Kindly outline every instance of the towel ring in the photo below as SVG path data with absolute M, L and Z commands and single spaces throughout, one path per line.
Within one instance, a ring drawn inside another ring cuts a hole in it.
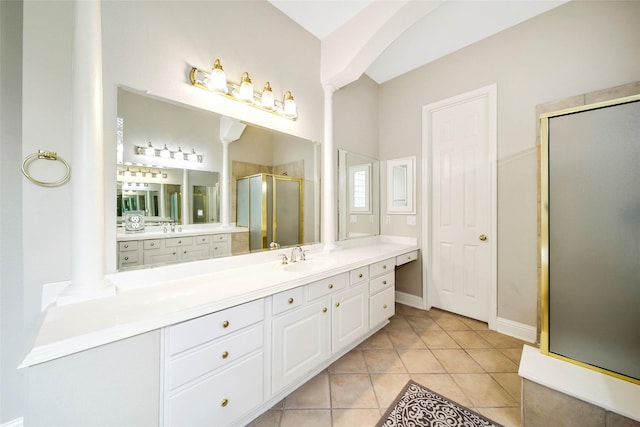
M 38 185 L 49 187 L 53 187 L 62 185 L 70 179 L 71 169 L 69 165 L 62 157 L 58 156 L 56 152 L 40 150 L 37 151 L 39 152 L 28 155 L 22 162 L 22 173 L 32 182 Z M 35 178 L 30 175 L 27 170 L 29 164 L 33 161 L 38 159 L 53 160 L 57 160 L 63 163 L 66 168 L 66 172 L 64 176 L 58 180 L 50 182 L 42 181 Z

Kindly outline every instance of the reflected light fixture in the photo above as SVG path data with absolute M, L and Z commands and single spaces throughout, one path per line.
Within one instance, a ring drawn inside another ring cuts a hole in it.
M 149 141 L 147 146 L 145 149 L 144 154 L 148 156 L 155 156 L 155 148 L 153 147 L 151 142 Z
M 254 92 L 250 77 L 248 72 L 243 73 L 239 84 L 226 81 L 226 77 L 219 59 L 215 59 L 212 71 L 205 71 L 196 67 L 192 67 L 190 74 L 190 81 L 192 85 L 198 88 L 212 92 L 232 100 L 240 102 L 270 113 L 295 121 L 298 117 L 296 104 L 291 91 L 286 91 L 282 98 L 275 97 L 272 90 L 270 82 L 266 81 L 262 93 Z
M 253 86 L 250 78 L 248 72 L 244 72 L 241 78 L 241 82 L 239 92 L 239 96 L 240 100 L 247 102 L 253 103 L 254 99 Z
M 261 106 L 266 109 L 273 110 L 275 106 L 275 101 L 272 89 L 268 80 L 264 85 L 263 92 L 261 98 Z
M 171 153 L 169 149 L 168 149 L 166 144 L 165 143 L 163 150 L 161 150 L 160 155 L 160 157 L 165 158 L 169 158 L 171 157 Z
M 194 162 L 198 162 L 198 156 L 195 151 L 195 149 L 192 149 L 192 152 L 187 155 L 187 160 Z
M 219 59 L 215 59 L 212 70 L 207 80 L 206 85 L 209 89 L 225 94 L 228 93 L 227 81 L 226 80 L 226 75 L 221 64 Z

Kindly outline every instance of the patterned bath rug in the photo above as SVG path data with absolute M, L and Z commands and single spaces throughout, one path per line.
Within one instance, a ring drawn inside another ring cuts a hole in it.
M 410 380 L 375 427 L 503 427 L 503 426 L 486 418 L 479 414 L 428 389 Z

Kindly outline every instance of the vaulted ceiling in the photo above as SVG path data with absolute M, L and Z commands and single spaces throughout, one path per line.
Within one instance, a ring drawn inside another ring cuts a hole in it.
M 323 46 L 323 61 L 329 58 L 339 69 L 352 67 L 351 74 L 338 79 L 338 85 L 349 83 L 364 72 L 376 82 L 382 83 L 520 23 L 569 1 L 567 0 L 343 0 L 267 0 L 320 40 Z M 329 81 L 337 71 L 330 69 L 334 64 L 322 64 L 325 76 Z M 344 48 L 350 43 L 354 44 L 351 50 Z M 355 56 L 362 56 L 356 61 L 351 61 Z M 362 41 L 363 37 L 368 38 L 371 42 Z

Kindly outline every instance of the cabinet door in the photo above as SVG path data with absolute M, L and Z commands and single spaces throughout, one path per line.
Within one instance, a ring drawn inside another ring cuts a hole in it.
M 371 329 L 393 316 L 395 312 L 395 288 L 392 286 L 371 297 L 370 302 L 370 323 Z
M 329 330 L 330 326 L 329 299 L 325 298 L 317 302 L 305 306 L 295 311 L 284 314 L 274 319 L 272 331 L 273 337 L 272 386 L 272 392 L 277 392 L 317 366 L 329 357 Z
M 162 264 L 167 263 L 174 262 L 178 260 L 178 248 L 168 248 L 170 249 L 165 249 L 145 250 L 143 254 L 143 265 L 156 264 Z
M 263 402 L 263 354 L 260 352 L 235 364 L 231 367 L 207 378 L 184 390 L 170 397 L 168 405 L 168 416 L 167 421 L 170 426 L 227 426 Z
M 355 288 L 351 288 L 337 294 L 332 297 L 332 352 L 335 353 L 342 349 L 353 342 L 369 330 L 369 312 L 368 283 L 364 282 Z

